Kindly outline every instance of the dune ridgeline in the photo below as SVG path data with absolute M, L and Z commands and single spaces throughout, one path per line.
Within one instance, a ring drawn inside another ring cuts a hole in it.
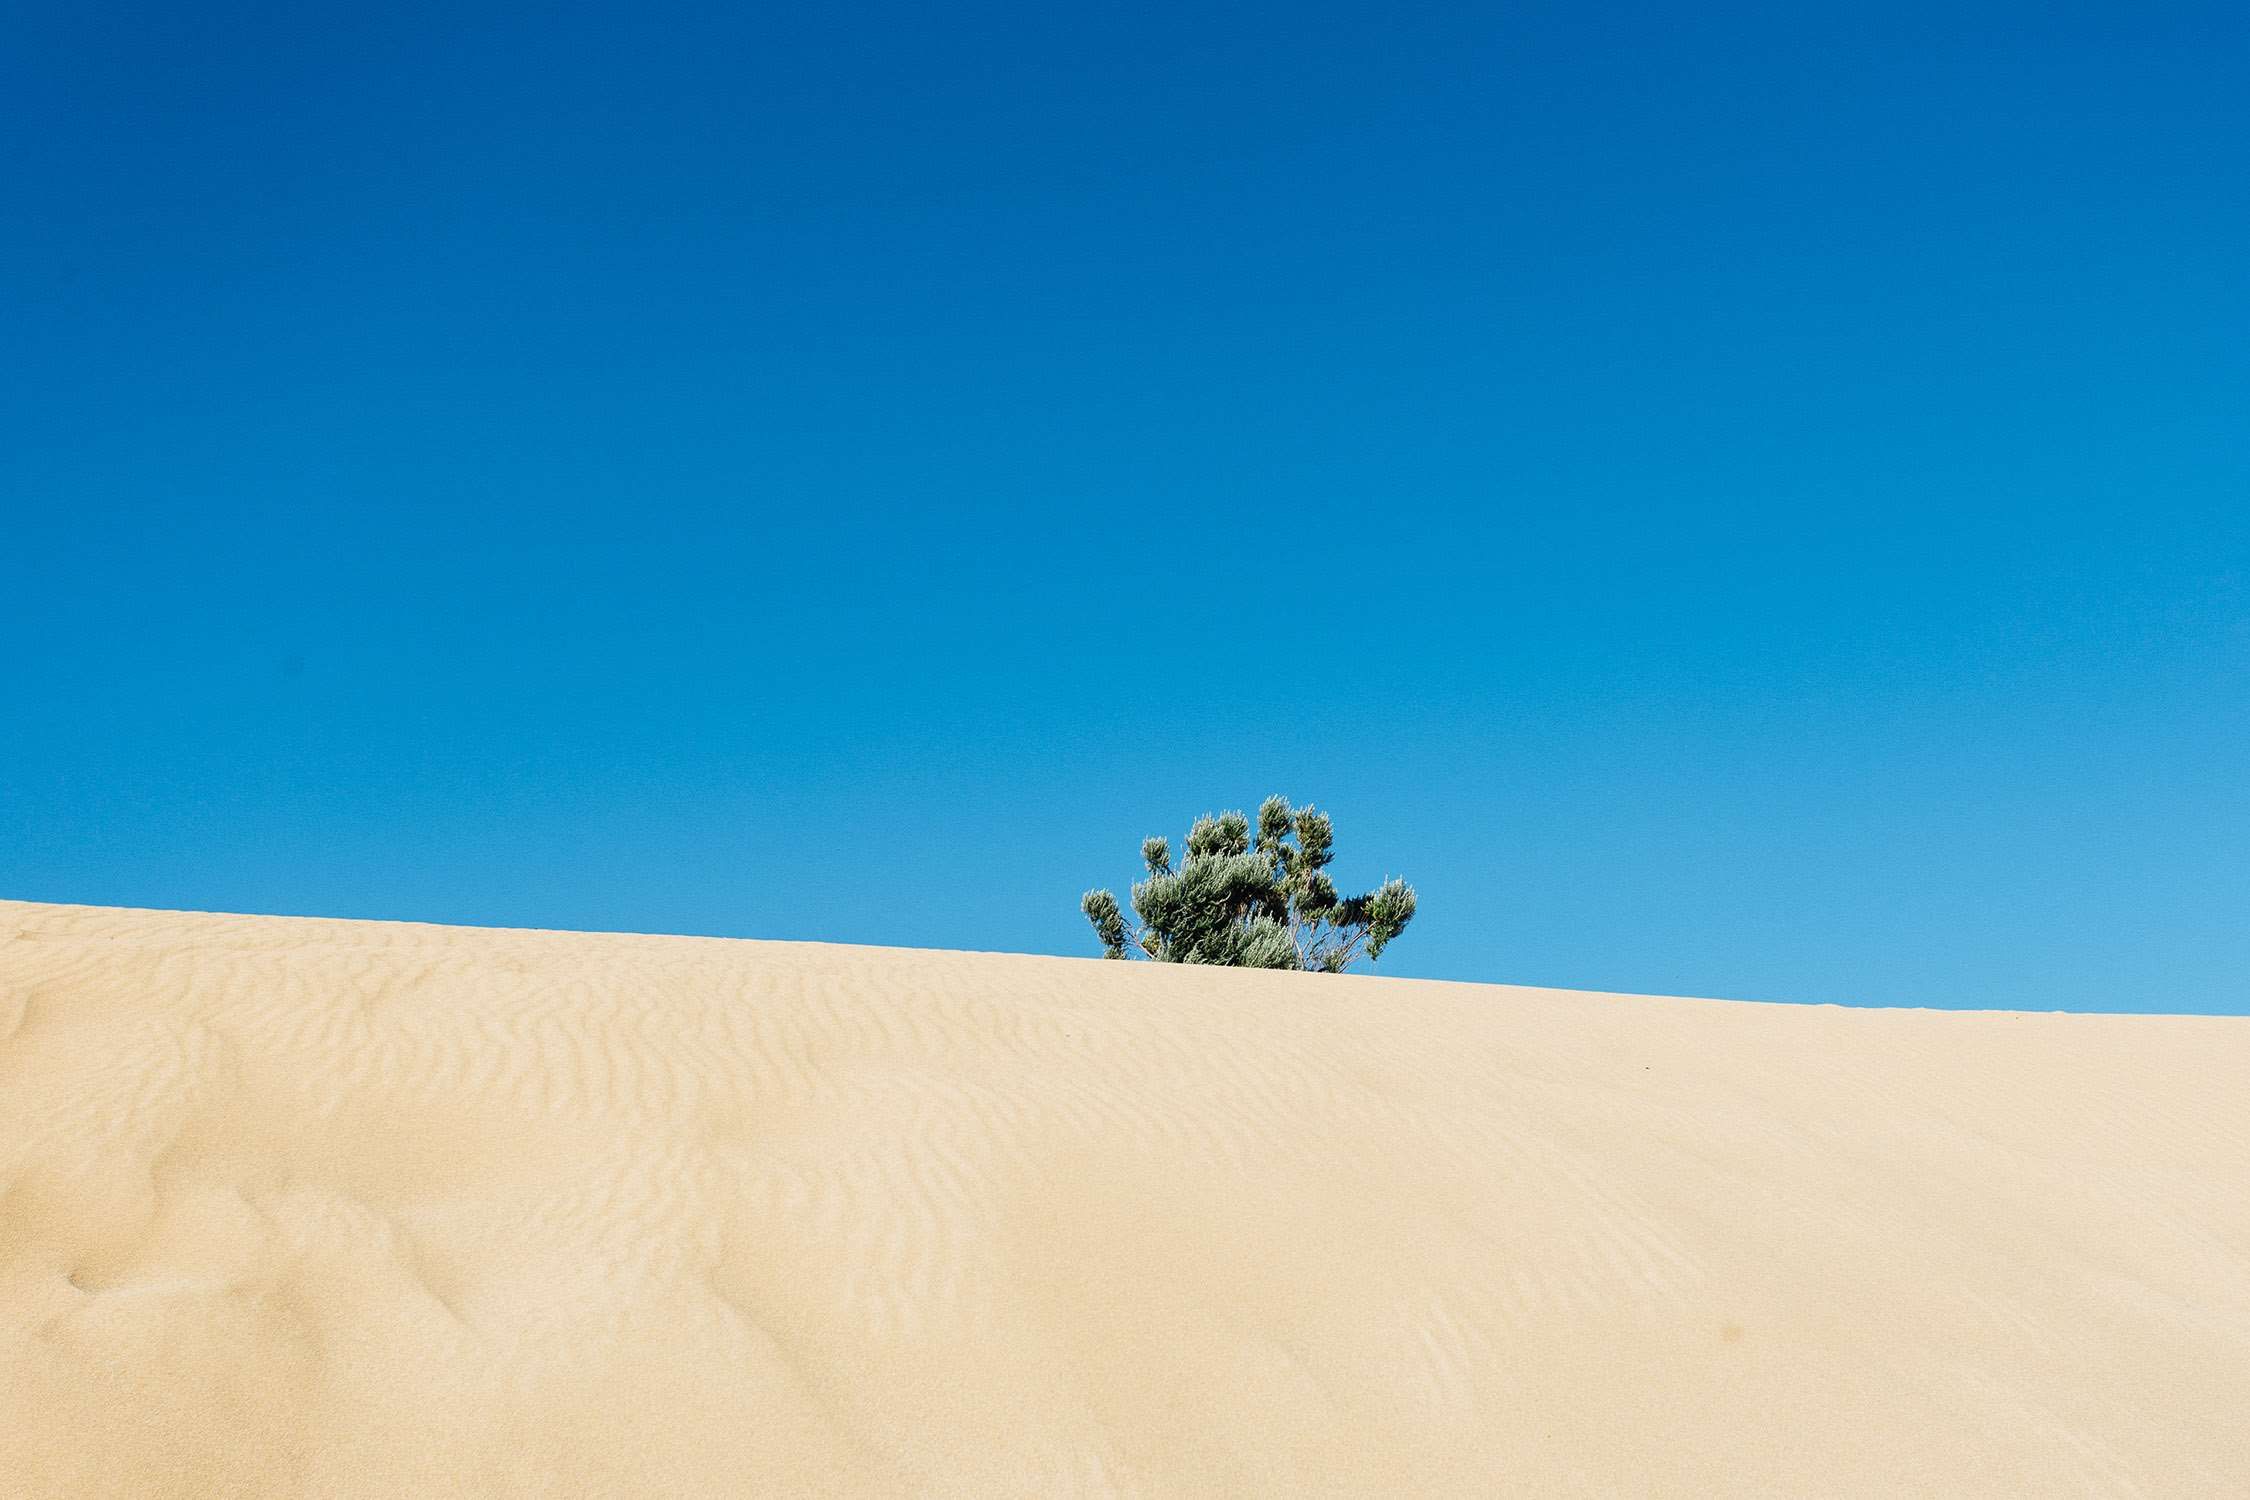
M 19 1496 L 395 1496 L 2238 1495 L 2250 1493 L 2250 1020 L 1795 1007 L 945 952 L 0 904 L 0 1490 Z

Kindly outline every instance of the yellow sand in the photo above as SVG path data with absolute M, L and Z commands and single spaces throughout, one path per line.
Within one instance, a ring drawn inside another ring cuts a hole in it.
M 0 1492 L 9 1496 L 1588 1495 L 2250 1495 L 2250 1020 L 1845 1010 L 867 948 L 0 904 Z

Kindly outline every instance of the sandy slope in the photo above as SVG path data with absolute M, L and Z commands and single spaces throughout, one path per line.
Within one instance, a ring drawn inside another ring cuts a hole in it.
M 0 1489 L 17 1496 L 1751 1494 L 2250 1495 L 2250 1020 L 1851 1011 L 844 947 L 0 905 Z

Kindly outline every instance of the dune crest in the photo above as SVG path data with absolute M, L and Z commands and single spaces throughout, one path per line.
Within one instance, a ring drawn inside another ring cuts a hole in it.
M 2250 1488 L 2250 1020 L 1845 1010 L 837 946 L 0 904 L 0 1475 L 23 1496 L 1192 1495 L 2216 1495 Z

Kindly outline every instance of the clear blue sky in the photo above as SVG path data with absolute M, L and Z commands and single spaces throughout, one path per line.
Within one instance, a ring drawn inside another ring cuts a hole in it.
M 1423 911 L 1386 973 L 1823 1002 L 2250 1010 L 2250 13 L 2239 7 L 969 6 L 160 7 L 93 3 L 19 8 L 0 56 L 0 661 L 0 894 L 28 899 L 1093 954 L 1077 895 L 1131 879 L 1139 837 L 1277 790 L 1333 810 L 1346 882 L 1411 877 Z

